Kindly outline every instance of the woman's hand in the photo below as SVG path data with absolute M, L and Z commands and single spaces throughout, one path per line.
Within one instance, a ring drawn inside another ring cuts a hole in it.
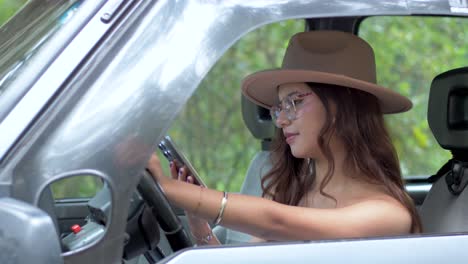
M 166 183 L 171 180 L 166 176 L 164 175 L 159 157 L 154 153 L 153 153 L 150 158 L 147 165 L 147 169 L 151 172 L 151 174 L 156 181 L 162 186 L 166 184 Z M 171 172 L 172 174 L 172 169 Z
M 153 153 L 148 161 L 147 168 L 151 173 L 154 179 L 164 188 L 170 186 L 166 184 L 169 184 L 172 180 L 175 185 L 175 181 L 179 181 L 191 184 L 197 185 L 195 179 L 192 175 L 188 175 L 188 170 L 186 167 L 178 168 L 175 161 L 170 162 L 170 168 L 171 178 L 164 175 L 162 168 L 161 163 L 157 155 Z M 219 244 L 219 242 L 212 233 L 211 228 L 207 221 L 195 215 L 185 211 L 188 220 L 192 235 L 197 240 L 197 244 Z M 172 194 L 177 195 L 178 188 L 172 188 Z M 204 188 L 200 186 L 199 188 Z

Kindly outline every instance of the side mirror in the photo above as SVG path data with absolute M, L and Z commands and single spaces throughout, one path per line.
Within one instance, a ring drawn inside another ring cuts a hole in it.
M 48 214 L 40 209 L 29 204 L 9 197 L 4 197 L 0 199 L 0 217 L 1 221 L 0 230 L 0 263 L 5 264 L 29 263 L 44 264 L 60 264 L 64 263 L 61 253 L 61 249 L 54 223 Z

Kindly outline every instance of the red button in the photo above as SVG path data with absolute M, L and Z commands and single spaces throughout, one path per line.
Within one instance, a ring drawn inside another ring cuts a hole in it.
M 81 231 L 81 227 L 77 224 L 76 224 L 72 226 L 71 229 L 73 232 L 74 233 L 76 234 Z

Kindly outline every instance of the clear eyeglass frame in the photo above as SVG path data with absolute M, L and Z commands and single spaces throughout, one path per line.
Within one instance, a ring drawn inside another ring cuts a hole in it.
M 282 112 L 284 111 L 286 118 L 290 121 L 292 121 L 296 119 L 296 117 L 298 101 L 302 101 L 305 97 L 310 95 L 314 93 L 311 92 L 307 93 L 287 95 L 279 104 L 270 108 L 270 113 L 272 120 L 277 127 L 281 127 L 278 123 L 277 121 L 279 118 Z

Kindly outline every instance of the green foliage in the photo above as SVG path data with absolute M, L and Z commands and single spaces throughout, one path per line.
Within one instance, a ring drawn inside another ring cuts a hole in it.
M 242 118 L 240 85 L 242 78 L 250 73 L 263 69 L 279 67 L 289 39 L 294 33 L 304 30 L 304 21 L 287 21 L 263 27 L 250 33 L 229 49 L 208 74 L 170 129 L 169 134 L 182 148 L 208 186 L 222 190 L 239 191 L 250 161 L 260 149 L 260 142 L 254 138 L 246 128 Z
M 261 28 L 247 35 L 232 47 L 215 65 L 174 123 L 169 133 L 184 149 L 187 155 L 209 186 L 222 190 L 239 191 L 250 161 L 255 153 L 260 150 L 260 143 L 245 129 L 240 110 L 240 84 L 243 77 L 255 71 L 279 67 L 289 38 L 296 32 L 303 31 L 304 25 L 302 21 L 286 21 Z M 369 42 L 375 50 L 379 83 L 409 97 L 414 102 L 414 108 L 407 113 L 387 116 L 386 120 L 401 162 L 402 171 L 404 176 L 431 175 L 449 158 L 449 154 L 441 149 L 433 137 L 426 120 L 428 92 L 432 78 L 443 71 L 453 68 L 463 66 L 468 54 L 463 46 L 468 35 L 460 33 L 457 29 L 462 28 L 463 20 L 458 18 L 418 17 L 376 17 L 367 19 L 361 24 L 360 35 Z
M 412 110 L 403 114 L 388 116 L 387 121 L 395 145 L 399 154 L 403 173 L 405 175 L 429 175 L 435 173 L 450 157 L 449 153 L 441 149 L 431 132 L 426 119 L 429 90 L 432 79 L 438 74 L 454 68 L 466 66 L 466 59 L 468 55 L 468 50 L 465 45 L 468 35 L 461 31 L 468 22 L 465 18 L 419 17 L 373 17 L 363 21 L 360 30 L 360 35 L 369 42 L 375 51 L 379 83 L 409 97 L 414 105 Z
M 52 192 L 55 199 L 78 198 L 82 198 L 93 197 L 103 186 L 102 179 L 96 176 L 86 175 L 78 175 L 53 182 L 51 185 Z
M 0 25 L 4 24 L 9 18 L 17 12 L 19 8 L 23 6 L 23 4 L 27 2 L 27 0 L 0 0 Z

